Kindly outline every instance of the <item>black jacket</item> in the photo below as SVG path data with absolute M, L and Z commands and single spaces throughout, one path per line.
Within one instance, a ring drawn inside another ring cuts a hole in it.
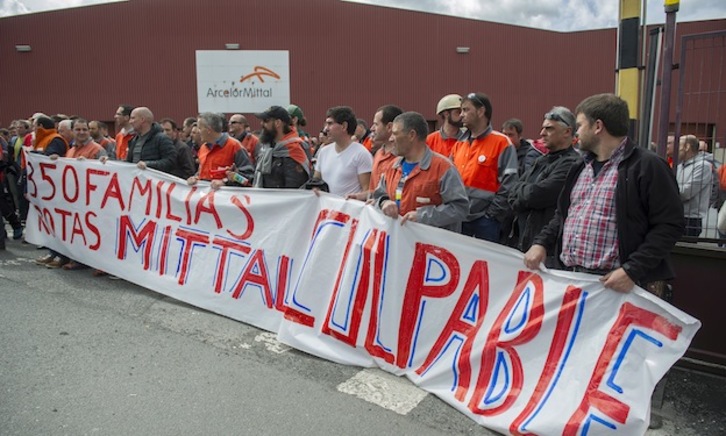
M 674 277 L 674 272 L 670 262 L 670 252 L 675 244 L 683 234 L 685 225 L 683 209 L 676 180 L 666 162 L 650 151 L 636 146 L 628 139 L 626 143 L 625 154 L 618 168 L 618 179 L 615 196 L 617 229 L 619 242 L 619 256 L 620 264 L 631 279 L 640 286 L 658 280 L 666 280 Z M 566 179 L 564 187 L 558 200 L 558 207 L 554 217 L 535 239 L 533 243 L 544 246 L 548 252 L 554 248 L 558 262 L 561 251 L 563 226 L 569 208 L 571 192 L 578 177 L 585 167 L 585 162 L 593 157 L 588 156 L 571 170 Z
M 140 160 L 145 162 L 147 167 L 168 173 L 172 173 L 176 165 L 177 157 L 177 152 L 172 140 L 166 136 L 158 123 L 153 123 L 150 130 L 147 134 L 142 136 L 137 134 L 129 143 L 126 162 L 135 163 L 139 161 L 134 159 L 134 151 L 137 146 L 141 146 Z
M 185 143 L 179 140 L 174 145 L 177 155 L 175 167 L 169 172 L 175 176 L 185 180 L 197 173 L 191 148 Z
M 509 201 L 515 214 L 519 232 L 519 249 L 525 252 L 530 248 L 534 239 L 545 225 L 549 223 L 555 213 L 558 197 L 564 185 L 567 174 L 578 159 L 580 155 L 571 147 L 544 155 L 537 158 L 509 193 Z

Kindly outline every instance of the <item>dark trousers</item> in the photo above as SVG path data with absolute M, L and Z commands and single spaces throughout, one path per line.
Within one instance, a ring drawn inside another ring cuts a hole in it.
M 701 234 L 702 228 L 702 220 L 699 216 L 698 218 L 686 217 L 685 220 L 685 231 L 684 235 L 691 237 L 697 237 Z
M 3 217 L 0 220 L 1 225 L 0 228 L 0 236 L 5 237 L 6 232 L 5 229 L 3 219 L 11 225 L 13 229 L 18 229 L 22 227 L 20 220 L 16 214 L 13 206 L 5 192 L 5 188 L 4 184 L 0 181 L 0 215 Z
M 484 216 L 472 221 L 462 223 L 462 229 L 461 233 L 467 236 L 472 236 L 476 238 L 498 243 L 500 242 L 500 236 L 501 224 L 494 218 Z

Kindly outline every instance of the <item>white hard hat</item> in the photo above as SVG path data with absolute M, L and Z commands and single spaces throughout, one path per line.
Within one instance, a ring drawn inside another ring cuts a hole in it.
M 455 109 L 461 108 L 462 97 L 457 94 L 450 94 L 441 98 L 437 105 L 437 112 L 436 110 L 437 115 L 446 110 Z

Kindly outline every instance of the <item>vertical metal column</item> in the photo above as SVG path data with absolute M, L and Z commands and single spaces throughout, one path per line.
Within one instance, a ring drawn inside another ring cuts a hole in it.
M 658 154 L 662 156 L 666 156 L 666 150 L 669 122 L 673 63 L 675 40 L 676 14 L 679 9 L 679 0 L 665 0 L 664 3 L 666 15 L 664 52 L 663 61 L 663 70 L 661 90 L 660 111 L 660 115 L 658 134 Z M 674 143 L 673 170 L 675 172 L 677 165 L 677 160 L 678 156 L 677 149 L 678 144 Z
M 629 136 L 635 141 L 638 137 L 638 122 L 640 109 L 639 100 L 639 91 L 640 77 L 638 61 L 641 0 L 620 0 L 620 24 L 618 34 L 618 64 L 617 93 L 628 105 L 630 116 Z

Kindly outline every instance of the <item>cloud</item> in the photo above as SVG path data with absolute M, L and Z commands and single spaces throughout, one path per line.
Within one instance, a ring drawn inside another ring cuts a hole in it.
M 0 0 L 0 17 L 51 10 L 62 9 L 95 4 L 117 2 L 126 0 Z
M 483 20 L 558 31 L 571 31 L 617 27 L 619 19 L 619 2 L 614 0 L 609 1 L 593 0 L 462 0 L 455 1 L 440 0 L 343 0 L 348 1 L 422 11 Z M 677 16 L 678 21 L 689 21 L 722 18 L 726 18 L 726 2 L 722 0 L 681 0 L 680 10 Z M 665 21 L 665 14 L 662 0 L 648 0 L 646 18 L 649 23 L 661 23 Z
M 469 18 L 557 31 L 571 31 L 618 27 L 618 0 L 613 0 L 435 0 L 341 0 L 346 1 L 443 14 L 465 18 Z M 57 9 L 125 0 L 0 0 L 0 16 L 6 16 Z M 681 0 L 677 21 L 690 21 L 726 18 L 726 0 Z M 647 0 L 647 10 L 646 15 L 648 23 L 663 23 L 665 19 L 663 0 Z
M 21 2 L 17 0 L 0 0 L 0 17 L 7 16 L 17 15 L 27 13 L 29 12 L 28 8 Z

